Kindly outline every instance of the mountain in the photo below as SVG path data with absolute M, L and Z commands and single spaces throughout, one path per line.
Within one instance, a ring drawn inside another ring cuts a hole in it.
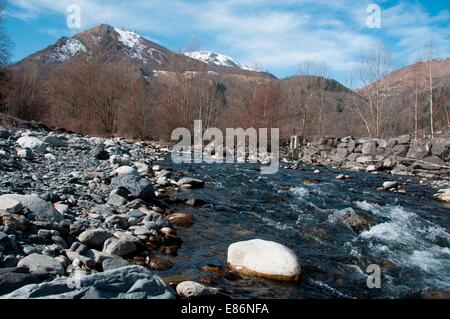
M 103 24 L 68 38 L 64 37 L 60 39 L 54 44 L 24 59 L 11 67 L 12 71 L 23 70 L 31 66 L 37 66 L 40 75 L 45 77 L 52 70 L 63 66 L 74 59 L 93 56 L 102 56 L 106 63 L 124 64 L 140 72 L 145 76 L 157 75 L 161 72 L 180 72 L 193 71 L 216 72 L 220 74 L 232 74 L 256 77 L 274 77 L 271 75 L 247 68 L 232 59 L 220 54 L 213 53 L 192 55 L 175 53 L 160 45 L 147 39 L 136 32 Z
M 191 58 L 205 63 L 209 65 L 220 66 L 250 71 L 259 71 L 257 70 L 243 65 L 236 61 L 232 58 L 222 54 L 206 51 L 191 51 L 184 54 Z

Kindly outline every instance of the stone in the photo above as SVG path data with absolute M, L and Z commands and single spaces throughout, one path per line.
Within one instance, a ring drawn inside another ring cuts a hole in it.
M 123 187 L 130 192 L 130 197 L 134 198 L 138 198 L 151 203 L 156 202 L 155 192 L 151 182 L 145 179 L 140 179 L 139 177 L 132 175 L 126 175 L 120 176 L 114 178 L 112 182 L 113 186 L 118 188 L 119 187 Z
M 218 294 L 220 289 L 207 287 L 199 283 L 191 281 L 185 281 L 180 283 L 179 283 L 176 288 L 178 295 L 182 298 L 188 299 L 209 296 L 213 296 Z
M 98 160 L 104 161 L 109 160 L 110 157 L 109 153 L 105 150 L 103 146 L 99 145 L 94 148 L 91 153 L 94 158 Z
M 36 285 L 28 285 L 1 297 L 3 299 L 32 299 L 36 298 L 51 299 L 133 299 L 137 300 L 142 299 L 174 299 L 175 297 L 173 290 L 163 282 L 161 278 L 141 266 L 130 266 L 81 277 L 77 279 L 59 278 L 52 281 Z
M 431 146 L 430 143 L 420 139 L 416 139 L 418 140 L 414 140 L 411 144 L 411 146 L 407 154 L 407 157 L 417 159 L 422 159 L 430 155 Z
M 409 145 L 397 145 L 392 148 L 392 155 L 396 156 L 403 157 L 407 155 L 410 148 Z
M 396 181 L 388 181 L 383 183 L 383 189 L 386 190 L 397 189 L 399 187 L 399 183 Z
M 430 156 L 432 157 L 427 157 L 422 160 L 414 162 L 411 166 L 415 169 L 435 170 L 439 170 L 444 168 L 446 167 L 446 163 L 441 160 L 438 156 Z
M 37 274 L 43 274 L 58 275 L 62 276 L 65 274 L 65 270 L 62 264 L 58 261 L 51 257 L 45 255 L 37 254 L 32 254 L 25 257 L 18 262 L 18 267 L 24 267 L 29 269 L 30 273 Z
M 446 140 L 436 140 L 434 141 L 433 141 L 431 150 L 432 156 L 436 156 L 443 160 L 447 160 L 448 161 L 450 154 L 450 141 Z
M 376 166 L 372 164 L 372 165 L 367 166 L 366 171 L 367 172 L 376 172 L 377 170 Z
M 134 168 L 129 166 L 123 166 L 114 170 L 114 175 L 119 176 L 124 176 L 129 175 L 139 177 L 140 175 L 138 171 Z
M 183 178 L 179 180 L 178 183 L 179 186 L 189 185 L 193 188 L 200 188 L 204 187 L 204 183 L 202 180 L 190 178 Z
M 106 240 L 104 244 L 104 247 L 103 252 L 107 254 L 116 255 L 121 257 L 129 255 L 137 250 L 136 246 L 134 242 L 129 240 L 123 239 L 113 238 L 109 238 L 111 239 Z
M 12 268 L 10 271 L 0 274 L 0 296 L 7 294 L 15 290 L 27 285 L 36 284 L 40 282 L 37 277 L 29 273 L 27 269 L 21 268 L 23 269 L 17 268 Z
M 442 189 L 438 195 L 437 194 L 437 199 L 439 199 L 441 201 L 448 203 L 450 203 L 450 189 Z
M 35 195 L 28 195 L 10 194 L 0 196 L 0 202 L 4 199 L 11 199 L 19 202 L 33 214 L 35 220 L 42 221 L 59 222 L 63 220 L 63 215 L 52 206 L 52 204 L 45 201 L 39 197 Z
M 27 148 L 23 149 L 19 149 L 17 152 L 17 156 L 24 159 L 31 160 L 34 158 L 34 155 L 31 149 Z
M 103 271 L 107 271 L 115 269 L 118 269 L 132 265 L 127 261 L 121 258 L 106 258 L 102 263 L 102 267 Z
M 18 201 L 12 198 L 4 197 L 5 196 L 0 196 L 0 214 L 5 214 L 3 213 L 10 214 L 14 214 L 20 212 L 23 208 L 22 204 Z
M 128 218 L 123 216 L 117 215 L 114 215 L 110 216 L 105 219 L 105 223 L 110 225 L 119 227 L 120 228 L 124 229 L 128 227 Z
M 102 229 L 89 229 L 91 230 L 87 230 L 80 234 L 78 238 L 80 242 L 92 248 L 102 248 L 105 241 L 110 238 L 112 237 L 112 235 L 109 231 Z
M 5 128 L 1 126 L 0 127 L 0 139 L 8 139 L 10 136 L 11 135 L 9 131 Z
M 362 155 L 364 156 L 359 156 L 356 160 L 357 164 L 358 163 L 364 164 L 371 163 L 374 161 L 374 157 L 370 155 Z
M 17 140 L 17 144 L 19 144 L 21 148 L 28 148 L 33 151 L 36 152 L 41 153 L 45 151 L 47 147 L 47 144 L 46 144 L 37 138 L 30 136 L 23 136 Z
M 337 211 L 328 217 L 328 220 L 332 223 L 339 224 L 347 227 L 356 232 L 361 232 L 369 229 L 374 224 L 372 220 L 365 216 L 361 216 L 356 213 L 354 209 L 350 208 Z
M 403 145 L 410 144 L 411 140 L 411 136 L 409 135 L 401 135 L 403 136 L 399 136 L 397 139 L 398 144 Z
M 168 221 L 174 225 L 181 227 L 186 227 L 184 228 L 191 227 L 194 223 L 194 219 L 192 214 L 190 213 L 174 213 L 167 216 Z
M 275 242 L 256 239 L 254 240 L 246 241 L 234 243 L 229 246 L 227 259 L 228 267 L 233 271 L 246 275 L 260 277 L 268 279 L 284 281 L 298 281 L 301 274 L 301 267 L 298 259 L 296 255 L 292 250 L 281 244 Z
M 365 155 L 375 155 L 377 152 L 377 143 L 374 141 L 369 141 L 365 143 L 364 143 L 362 147 L 362 154 Z
M 54 135 L 47 135 L 43 140 L 43 142 L 50 145 L 54 147 L 63 147 L 67 146 L 67 142 L 61 138 L 58 137 Z

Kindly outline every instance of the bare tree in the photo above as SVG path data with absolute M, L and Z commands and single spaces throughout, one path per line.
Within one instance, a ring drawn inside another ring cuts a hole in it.
M 294 109 L 294 113 L 299 120 L 300 121 L 301 135 L 306 135 L 307 131 L 307 125 L 309 120 L 310 112 L 312 105 L 314 88 L 313 87 L 314 80 L 313 73 L 313 63 L 310 61 L 304 61 L 300 66 L 298 71 L 299 81 L 299 85 L 293 88 L 290 92 L 290 98 L 293 104 Z
M 383 135 L 387 126 L 390 113 L 389 95 L 393 93 L 389 91 L 388 82 L 384 77 L 392 71 L 392 66 L 389 54 L 383 46 L 377 46 L 374 50 L 362 55 L 359 60 L 355 73 L 358 82 L 363 88 L 358 92 L 363 98 L 359 99 L 355 96 L 353 100 L 353 108 L 362 119 L 366 127 L 368 134 L 373 137 L 379 137 Z
M 430 129 L 430 138 L 434 138 L 434 120 L 433 89 L 433 72 L 434 74 L 433 66 L 434 48 L 432 40 L 430 40 L 427 44 L 425 50 L 426 59 L 428 67 L 428 89 L 429 87 L 428 96 L 429 101 Z

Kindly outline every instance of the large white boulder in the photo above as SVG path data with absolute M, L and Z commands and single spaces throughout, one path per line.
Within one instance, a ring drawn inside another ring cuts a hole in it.
M 21 147 L 22 148 L 28 148 L 36 152 L 43 152 L 47 149 L 47 144 L 38 139 L 38 138 L 30 136 L 23 136 L 17 140 L 17 142 Z
M 274 242 L 257 239 L 253 240 L 234 243 L 228 247 L 228 253 L 227 262 L 230 269 L 245 275 L 260 277 L 273 280 L 288 281 L 298 281 L 301 274 L 301 267 L 298 259 L 296 255 L 292 250 L 281 244 Z

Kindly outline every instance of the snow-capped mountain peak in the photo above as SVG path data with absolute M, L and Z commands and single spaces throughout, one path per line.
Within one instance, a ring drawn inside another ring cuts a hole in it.
M 222 54 L 208 51 L 191 51 L 184 54 L 193 59 L 212 65 L 219 66 L 236 68 L 244 70 L 253 71 L 257 71 L 254 69 L 243 65 L 238 62 L 232 58 Z

